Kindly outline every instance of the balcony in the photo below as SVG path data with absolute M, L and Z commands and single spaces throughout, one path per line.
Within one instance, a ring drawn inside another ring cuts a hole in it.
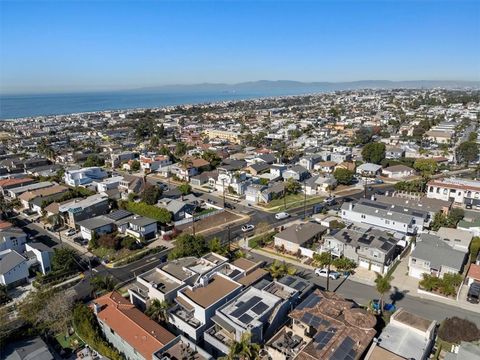
M 188 311 L 179 305 L 175 310 L 172 311 L 173 316 L 174 315 L 195 329 L 199 328 L 202 324 L 199 320 L 194 317 L 193 312 L 194 311 Z

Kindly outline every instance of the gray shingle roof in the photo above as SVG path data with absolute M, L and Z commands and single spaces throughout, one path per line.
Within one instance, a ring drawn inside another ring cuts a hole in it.
M 4 274 L 11 270 L 11 269 L 25 261 L 27 260 L 21 255 L 17 252 L 13 250 L 11 250 L 3 256 L 0 260 L 0 274 Z
M 465 253 L 454 249 L 439 237 L 433 234 L 421 233 L 417 239 L 416 246 L 412 252 L 411 257 L 422 260 L 429 261 L 432 268 L 438 269 L 442 266 L 447 266 L 453 269 L 461 270 L 465 257 Z
M 292 242 L 300 245 L 311 239 L 319 234 L 321 234 L 327 230 L 327 228 L 319 224 L 313 223 L 304 223 L 306 224 L 293 225 L 284 230 L 275 236 L 286 241 Z
M 83 227 L 90 230 L 93 230 L 109 224 L 113 224 L 114 222 L 113 220 L 105 216 L 101 215 L 102 216 L 99 216 L 88 219 L 78 222 L 78 226 Z

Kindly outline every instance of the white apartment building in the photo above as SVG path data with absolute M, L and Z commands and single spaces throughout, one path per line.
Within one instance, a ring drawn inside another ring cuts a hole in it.
M 64 176 L 64 180 L 67 185 L 75 187 L 76 186 L 88 185 L 89 184 L 96 180 L 100 181 L 108 176 L 106 172 L 103 168 L 99 167 L 89 167 L 76 170 L 70 170 L 66 171 Z
M 435 179 L 428 182 L 427 187 L 427 197 L 447 201 L 452 201 L 456 204 L 480 208 L 480 181 L 455 178 L 447 178 L 445 179 Z

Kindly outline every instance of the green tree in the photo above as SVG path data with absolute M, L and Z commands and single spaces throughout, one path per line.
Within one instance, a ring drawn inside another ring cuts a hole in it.
M 286 193 L 291 194 L 295 194 L 299 192 L 301 188 L 301 184 L 297 181 L 292 178 L 290 178 L 284 183 L 285 185 L 285 189 Z
M 144 203 L 145 202 L 123 201 L 119 201 L 118 204 L 120 209 L 124 209 L 131 212 L 136 214 L 154 219 L 164 224 L 169 223 L 172 218 L 172 214 L 168 210 Z
M 441 324 L 438 333 L 440 339 L 449 343 L 458 344 L 463 341 L 468 342 L 472 342 L 480 340 L 480 331 L 475 323 L 466 319 L 462 319 L 457 317 L 450 318 L 446 318 Z
M 266 178 L 262 178 L 259 180 L 259 184 L 262 185 L 267 185 L 269 184 L 269 180 Z
M 95 154 L 91 154 L 93 155 L 89 155 L 86 160 L 83 164 L 84 167 L 90 167 L 101 166 L 105 165 L 105 160 L 97 155 Z
M 355 145 L 363 145 L 369 143 L 372 139 L 373 133 L 372 129 L 364 127 L 362 127 L 357 130 L 355 134 L 354 141 L 353 141 Z
M 228 249 L 227 247 L 222 245 L 220 239 L 216 237 L 215 237 L 209 242 L 208 246 L 210 251 L 224 256 L 228 254 Z
M 0 218 L 6 219 L 10 217 L 13 209 L 13 205 L 12 202 L 6 200 L 4 196 L 0 192 Z
M 205 239 L 201 236 L 198 235 L 196 236 L 190 234 L 184 233 L 176 238 L 175 244 L 175 248 L 169 253 L 168 258 L 171 260 L 184 257 L 191 256 L 200 257 L 206 253 L 209 249 Z
M 74 250 L 69 248 L 63 247 L 65 248 L 60 248 L 54 249 L 54 253 L 52 259 L 52 267 L 54 271 L 65 272 L 73 271 L 77 269 L 76 254 Z
M 479 155 L 479 146 L 476 142 L 466 141 L 468 142 L 464 142 L 459 145 L 456 151 L 457 158 L 459 162 L 465 162 L 467 165 L 477 160 Z
M 90 281 L 90 283 L 95 293 L 105 291 L 109 292 L 114 290 L 116 285 L 116 282 L 112 276 L 105 276 L 97 275 L 93 277 L 92 277 Z
M 351 170 L 341 168 L 337 168 L 334 172 L 333 174 L 338 183 L 338 184 L 349 185 L 353 180 L 354 174 Z
M 162 190 L 158 186 L 150 184 L 147 181 L 141 196 L 142 201 L 149 205 L 153 205 L 157 203 L 157 202 L 160 198 L 162 194 Z
M 209 150 L 205 150 L 202 155 L 202 159 L 209 162 L 212 168 L 216 168 L 221 162 L 221 158 L 218 156 L 216 152 Z
M 183 142 L 180 141 L 176 143 L 175 150 L 175 156 L 178 158 L 182 157 L 186 154 L 187 150 L 188 149 L 186 144 Z
M 414 163 L 413 167 L 423 175 L 421 176 L 429 177 L 433 175 L 437 171 L 438 165 L 436 161 L 432 159 L 417 159 Z
M 88 244 L 89 249 L 95 249 L 99 247 L 99 242 L 98 244 L 99 237 L 97 233 L 97 232 L 94 231 Z
M 251 341 L 251 332 L 244 332 L 241 337 L 240 342 L 234 341 L 230 347 L 228 355 L 220 359 L 224 360 L 256 360 L 260 359 L 260 352 L 261 348 L 259 344 L 253 343 Z
M 475 131 L 474 131 L 470 133 L 468 139 L 469 142 L 476 142 L 476 141 L 478 137 L 478 133 Z
M 281 262 L 277 260 L 274 260 L 272 264 L 268 267 L 268 271 L 269 271 L 271 276 L 275 279 L 277 279 L 286 275 L 294 275 L 296 272 L 296 268 L 290 265 L 283 261 Z
M 166 324 L 169 322 L 169 315 L 168 310 L 170 306 L 168 302 L 164 300 L 154 299 L 148 307 L 146 311 L 146 315 L 150 317 L 153 320 L 161 323 Z
M 313 256 L 313 265 L 316 267 L 323 268 L 327 266 L 332 264 L 333 260 L 331 254 L 328 252 L 323 252 L 321 253 L 314 253 Z
M 177 187 L 177 188 L 180 192 L 183 195 L 181 196 L 187 195 L 191 193 L 192 189 L 191 185 L 187 183 L 182 183 L 182 184 Z
M 133 160 L 130 165 L 130 168 L 131 170 L 136 172 L 140 170 L 140 162 L 137 160 Z
M 480 250 L 480 237 L 478 236 L 473 238 L 470 244 L 469 250 L 470 256 L 470 261 L 471 263 L 475 262 L 476 259 Z
M 391 280 L 394 278 L 387 274 L 382 276 L 381 274 L 377 273 L 377 276 L 375 280 L 376 288 L 376 289 L 380 296 L 380 312 L 384 311 L 383 310 L 384 304 L 384 298 L 385 294 L 389 293 L 391 289 Z
M 333 260 L 333 264 L 337 270 L 349 273 L 353 271 L 356 267 L 357 266 L 355 262 L 347 258 L 343 257 L 339 258 L 337 258 Z
M 364 161 L 376 164 L 380 164 L 381 162 L 385 157 L 385 144 L 376 142 L 372 142 L 374 143 L 369 143 L 364 146 L 362 150 L 362 156 Z

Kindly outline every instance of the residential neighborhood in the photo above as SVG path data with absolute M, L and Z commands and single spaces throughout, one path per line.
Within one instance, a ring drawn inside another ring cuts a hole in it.
M 6 359 L 16 359 L 16 352 L 25 351 L 32 358 L 62 358 L 163 360 L 188 359 L 354 360 L 359 359 L 472 359 L 480 357 L 480 124 L 479 91 L 435 89 L 358 90 L 144 109 L 110 111 L 33 117 L 0 122 L 2 137 L 0 148 L 0 266 L 2 339 L 33 339 L 31 345 L 20 343 L 8 351 Z

